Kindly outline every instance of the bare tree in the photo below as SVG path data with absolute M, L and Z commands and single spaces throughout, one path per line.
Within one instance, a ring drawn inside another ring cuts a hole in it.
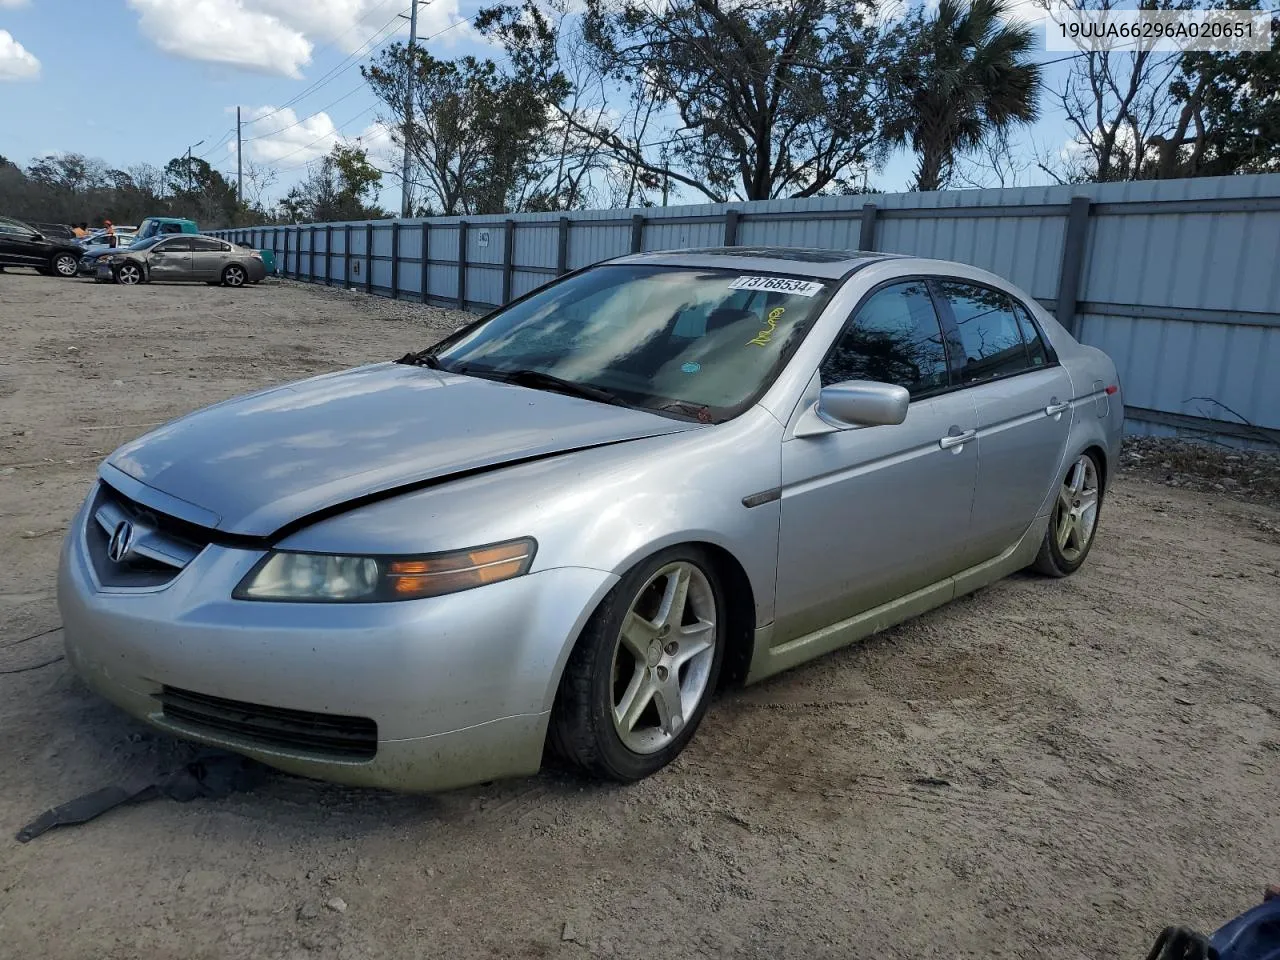
M 978 148 L 960 158 L 954 168 L 951 179 L 952 186 L 978 188 L 1010 188 L 1024 185 L 1026 175 L 1036 164 L 1035 159 L 1027 155 L 1022 147 L 1012 143 L 1006 130 L 984 138 Z

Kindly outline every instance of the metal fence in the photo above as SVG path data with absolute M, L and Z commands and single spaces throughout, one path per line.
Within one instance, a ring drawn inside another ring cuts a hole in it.
M 779 245 L 888 251 L 968 262 L 1007 277 L 1037 298 L 1084 342 L 1102 347 L 1116 360 L 1124 386 L 1129 431 L 1150 434 L 1211 434 L 1240 444 L 1280 444 L 1280 173 L 1220 178 L 781 200 L 626 210 L 351 222 L 217 231 L 218 235 L 274 252 L 278 272 L 285 277 L 353 288 L 375 294 L 473 310 L 491 310 L 572 269 L 631 252 L 703 246 Z

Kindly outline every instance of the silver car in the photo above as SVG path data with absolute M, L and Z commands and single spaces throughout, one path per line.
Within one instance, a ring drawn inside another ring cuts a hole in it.
M 266 268 L 260 252 L 213 237 L 185 234 L 169 234 L 151 238 L 97 256 L 94 266 L 95 279 L 129 285 L 147 282 L 172 281 L 204 281 L 209 284 L 241 287 L 248 283 L 257 283 L 266 277 Z
M 961 264 L 856 252 L 732 248 L 632 255 L 565 276 L 417 354 L 261 391 L 178 419 L 114 452 L 73 523 L 61 556 L 59 595 L 69 662 L 90 685 L 137 717 L 184 737 L 225 747 L 299 774 L 355 784 L 429 791 L 537 771 L 546 746 L 590 774 L 629 782 L 657 771 L 689 743 L 717 686 L 761 680 L 1030 566 L 1053 577 L 1074 573 L 1089 555 L 1108 478 L 1116 465 L 1124 413 L 1114 364 L 1101 351 L 1079 344 L 1030 297 L 997 276 Z

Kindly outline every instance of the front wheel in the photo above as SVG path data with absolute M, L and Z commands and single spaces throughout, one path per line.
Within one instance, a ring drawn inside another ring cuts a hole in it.
M 236 264 L 230 264 L 224 270 L 222 276 L 222 283 L 229 287 L 238 288 L 243 286 L 247 280 L 247 274 L 243 267 Z
M 1101 472 L 1097 457 L 1089 452 L 1079 456 L 1068 471 L 1055 499 L 1048 529 L 1032 568 L 1046 576 L 1063 577 L 1071 574 L 1080 568 L 1088 554 L 1095 536 L 1102 498 Z
M 61 253 L 56 255 L 52 258 L 51 265 L 52 271 L 62 278 L 73 278 L 77 276 L 78 270 L 78 261 L 73 255 L 66 253 Z
M 621 579 L 589 620 L 565 668 L 551 719 L 550 744 L 562 757 L 596 777 L 632 783 L 657 771 L 676 757 L 692 737 L 708 707 L 723 660 L 726 603 L 719 579 L 706 554 L 693 546 L 665 550 L 636 567 Z
M 141 267 L 131 262 L 126 262 L 117 269 L 116 274 L 116 278 L 117 282 L 123 285 L 136 285 L 142 282 L 144 278 Z

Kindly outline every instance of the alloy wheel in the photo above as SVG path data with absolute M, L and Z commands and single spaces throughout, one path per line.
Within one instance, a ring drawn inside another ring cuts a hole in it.
M 1054 536 L 1059 550 L 1066 561 L 1075 563 L 1087 549 L 1095 530 L 1098 510 L 1099 492 L 1097 468 L 1093 459 L 1087 455 L 1081 455 L 1070 469 L 1062 486 L 1059 491 L 1053 517 Z
M 224 281 L 228 286 L 235 287 L 241 287 L 245 282 L 246 276 L 244 270 L 240 267 L 234 265 L 227 268 L 224 274 Z
M 55 258 L 54 264 L 54 268 L 59 275 L 63 277 L 74 277 L 79 267 L 76 260 L 72 255 L 64 254 Z
M 140 283 L 142 279 L 142 274 L 140 268 L 133 264 L 127 263 L 119 268 L 117 275 L 117 279 L 120 284 L 129 285 L 134 285 Z
M 636 753 L 647 754 L 659 751 L 677 737 L 708 691 L 710 673 L 716 655 L 717 611 L 714 591 L 704 571 L 689 561 L 677 561 L 660 568 L 639 591 L 628 610 L 614 647 L 612 670 L 612 716 L 616 732 L 624 745 Z

